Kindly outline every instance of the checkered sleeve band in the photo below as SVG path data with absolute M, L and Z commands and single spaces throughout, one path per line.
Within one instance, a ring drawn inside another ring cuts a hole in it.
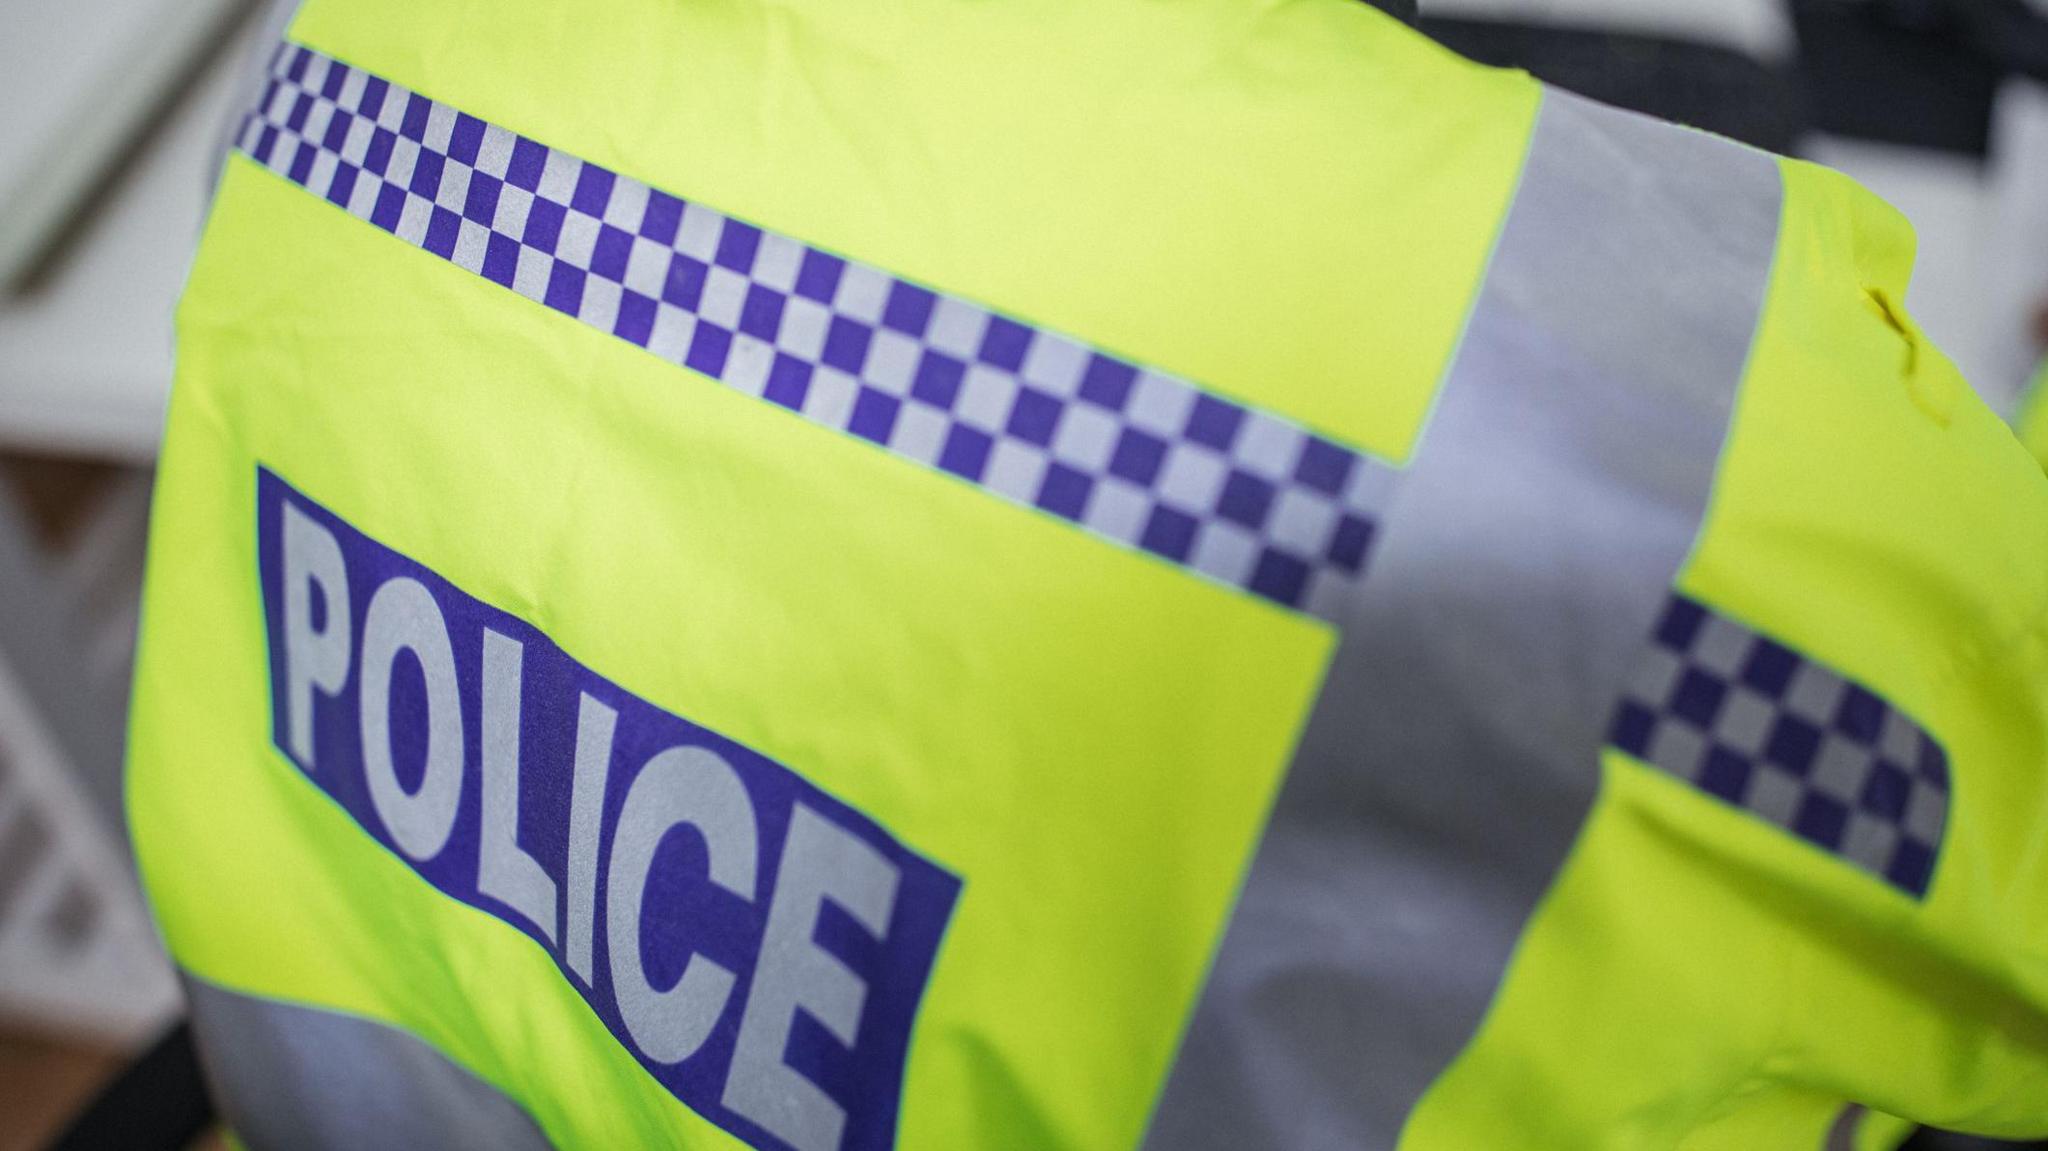
M 277 51 L 261 100 L 240 129 L 236 146 L 260 164 L 379 228 L 521 295 L 833 431 L 863 439 L 893 454 L 1278 605 L 1326 617 L 1363 568 L 1395 474 L 1388 466 L 1280 417 L 1204 391 L 1184 380 L 695 204 L 513 133 L 295 44 Z
M 1945 750 L 1928 732 L 1871 690 L 1684 596 L 1674 594 L 1637 663 L 1615 715 L 1609 741 L 1616 748 L 1751 813 L 1918 898 L 1926 894 L 1943 837 L 1949 798 L 1949 772 Z

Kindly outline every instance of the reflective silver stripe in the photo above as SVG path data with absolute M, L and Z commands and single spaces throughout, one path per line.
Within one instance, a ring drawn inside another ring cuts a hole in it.
M 1599 751 L 1617 695 L 1699 527 L 1769 274 L 1782 190 L 1774 160 L 1725 142 L 1549 91 L 1536 122 L 1527 166 L 1459 353 L 1376 550 L 1374 573 L 1338 617 L 1343 636 L 1157 1112 L 1148 1145 L 1157 1148 L 1392 1148 L 1419 1097 L 1470 1041 L 1501 980 L 1513 946 L 1577 836 L 1597 788 Z
M 245 996 L 189 975 L 184 980 L 195 1036 L 209 1084 L 228 1123 L 251 1151 L 383 1148 L 473 1148 L 479 1151 L 544 1151 L 551 1144 L 522 1107 L 412 1034 L 347 1014 Z

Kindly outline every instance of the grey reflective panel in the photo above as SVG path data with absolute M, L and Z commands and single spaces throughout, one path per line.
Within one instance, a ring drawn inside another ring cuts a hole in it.
M 1768 278 L 1782 193 L 1774 160 L 1723 141 L 1550 92 L 1540 110 L 1525 171 L 1460 351 L 1379 539 L 1372 573 L 1335 617 L 1343 635 L 1156 1115 L 1148 1145 L 1155 1148 L 1392 1148 L 1419 1097 L 1469 1042 L 1498 986 L 1513 946 L 1577 836 L 1597 789 L 1599 752 L 1616 697 L 1698 530 Z
M 389 1026 L 340 1013 L 244 996 L 188 975 L 184 981 L 202 1064 L 222 1114 L 251 1151 L 346 1151 L 350 1149 L 434 1148 L 455 1151 L 538 1151 L 551 1145 L 528 1114 L 502 1092 L 472 1075 L 417 1037 Z

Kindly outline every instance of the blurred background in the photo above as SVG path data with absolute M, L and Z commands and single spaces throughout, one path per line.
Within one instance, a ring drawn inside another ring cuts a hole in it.
M 182 1146 L 206 1124 L 193 1067 L 174 1041 L 179 997 L 132 878 L 119 797 L 121 742 L 141 580 L 152 464 L 172 370 L 172 310 L 197 238 L 231 110 L 252 86 L 250 56 L 273 40 L 287 9 L 255 0 L 0 0 L 0 797 L 0 1151 L 50 1146 L 95 1097 L 103 1104 L 72 1145 L 129 1145 L 151 1130 Z M 2048 0 L 1420 0 L 1420 28 L 1460 52 L 1487 63 L 1522 67 L 1557 85 L 1843 169 L 1909 216 L 1921 240 L 1909 308 L 1998 413 L 2013 414 L 2048 342 Z M 1923 1132 L 1909 1147 L 1957 1151 L 2001 1145 Z

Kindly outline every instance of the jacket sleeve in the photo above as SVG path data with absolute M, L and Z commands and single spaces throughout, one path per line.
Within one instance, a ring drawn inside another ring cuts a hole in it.
M 1756 897 L 1755 909 L 1785 932 L 1786 979 L 1780 1029 L 1758 1064 L 1760 1076 L 1937 1126 L 2001 1135 L 2048 1134 L 2048 477 L 1902 309 L 1915 241 L 1903 217 L 1843 176 L 1801 162 L 1783 161 L 1786 197 L 1774 275 L 1703 539 L 1683 580 L 1690 589 L 1866 686 L 1919 723 L 1945 752 L 1950 796 L 1929 888 L 1917 899 L 1843 869 L 1816 866 Z

